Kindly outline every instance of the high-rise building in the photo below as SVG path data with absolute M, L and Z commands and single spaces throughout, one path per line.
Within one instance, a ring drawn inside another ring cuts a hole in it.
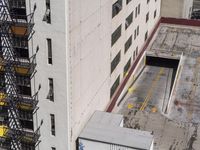
M 32 40 L 29 40 L 29 53 L 33 55 L 38 48 L 37 58 L 37 71 L 31 83 L 32 92 L 37 91 L 37 87 L 41 86 L 38 98 L 39 98 L 38 109 L 34 116 L 34 130 L 42 123 L 40 130 L 40 143 L 37 149 L 42 150 L 46 149 L 57 150 L 75 150 L 75 142 L 82 129 L 95 110 L 105 110 L 115 94 L 118 87 L 125 77 L 138 56 L 143 45 L 152 31 L 160 16 L 160 10 L 161 0 L 67 0 L 61 0 L 57 1 L 49 0 L 34 0 L 30 1 L 26 0 L 14 0 L 17 2 L 26 4 L 26 15 L 35 9 L 34 16 L 34 34 Z M 15 1 L 13 0 L 0 0 L 3 1 Z

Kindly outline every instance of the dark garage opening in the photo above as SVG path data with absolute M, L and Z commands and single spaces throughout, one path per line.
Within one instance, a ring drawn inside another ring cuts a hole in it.
M 160 57 L 146 56 L 146 65 L 153 66 L 163 67 L 168 68 L 172 68 L 173 70 L 172 76 L 172 80 L 171 85 L 170 92 L 171 94 L 171 90 L 173 86 L 174 82 L 178 67 L 179 63 L 180 60 L 178 59 L 160 58 L 162 57 Z

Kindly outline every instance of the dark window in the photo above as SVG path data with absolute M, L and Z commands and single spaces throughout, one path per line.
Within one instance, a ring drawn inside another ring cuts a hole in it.
M 121 53 L 119 52 L 112 61 L 111 64 L 111 73 L 112 73 L 119 63 L 121 58 Z
M 135 52 L 136 50 L 136 57 L 138 54 L 138 47 L 137 45 Z
M 46 9 L 45 14 L 43 18 L 43 21 L 45 21 L 49 24 L 51 24 L 51 11 L 50 4 L 50 0 L 46 0 Z
M 47 43 L 48 53 L 48 64 L 52 64 L 52 40 L 51 39 L 47 39 Z
M 136 56 L 135 52 L 136 53 L 134 50 L 133 55 L 133 62 L 135 60 Z
M 53 150 L 56 150 L 56 148 L 54 147 L 50 148 Z
M 116 41 L 120 38 L 121 34 L 121 24 L 112 34 L 112 38 L 111 45 L 113 46 Z
M 15 8 L 18 9 L 16 8 L 20 9 L 18 8 L 22 9 L 26 7 L 26 0 L 14 0 L 16 1 L 11 1 L 10 0 L 9 5 L 13 7 L 11 8 Z
M 116 16 L 122 9 L 122 0 L 119 0 L 113 4 L 112 7 L 112 18 Z
M 26 86 L 30 87 L 31 86 L 31 82 L 29 81 L 31 81 L 30 76 L 24 76 L 17 74 L 16 75 L 16 84 L 22 86 Z
M 12 38 L 13 40 L 13 47 L 16 48 L 21 48 L 28 49 L 28 38 L 26 37 L 16 36 Z
M 155 18 L 157 14 L 157 10 L 155 10 L 154 13 L 154 18 Z
M 148 4 L 150 0 L 147 0 L 147 4 Z
M 147 40 L 148 36 L 148 30 L 145 34 L 145 42 Z
M 127 4 L 133 0 L 126 0 L 126 4 Z
M 137 26 L 137 37 L 139 34 L 139 26 Z
M 48 91 L 47 99 L 51 100 L 49 101 L 54 101 L 54 90 L 53 79 L 51 78 L 47 79 L 49 80 L 49 93 Z
M 125 45 L 125 53 L 126 53 L 128 49 L 129 49 L 132 44 L 132 34 L 126 42 Z
M 31 87 L 27 86 L 19 85 L 17 86 L 18 88 L 19 94 L 24 95 L 31 96 Z
M 131 58 L 130 58 L 124 68 L 124 76 L 126 76 L 128 72 L 131 65 Z
M 20 122 L 23 128 L 29 129 L 33 130 L 33 122 L 32 121 L 24 120 L 20 120 Z
M 136 39 L 137 35 L 137 30 L 135 28 L 134 33 L 134 41 Z
M 26 143 L 22 141 L 21 143 L 22 147 L 22 150 L 35 150 L 35 145 L 31 143 Z
M 138 6 L 138 16 L 140 13 L 140 3 Z
M 112 97 L 119 85 L 120 81 L 120 74 L 112 86 L 110 92 L 110 97 Z
M 26 120 L 33 121 L 33 111 L 29 110 L 29 112 L 27 109 L 27 111 L 19 109 L 18 111 L 19 113 L 19 118 L 22 120 Z
M 148 22 L 149 18 L 149 11 L 146 15 L 146 22 Z
M 29 53 L 28 49 L 20 48 L 15 48 L 16 53 L 17 57 L 27 59 L 29 58 Z
M 26 4 L 25 0 L 15 0 L 13 1 L 9 1 L 9 5 L 11 6 L 10 8 L 10 12 L 12 13 L 10 13 L 12 18 L 19 19 L 23 19 L 27 21 L 26 10 Z
M 50 114 L 51 120 L 51 135 L 54 135 L 55 137 L 55 115 L 54 114 Z
M 135 18 L 137 18 L 138 8 L 136 6 L 135 13 Z
M 125 29 L 127 29 L 133 21 L 133 11 L 126 19 L 125 25 Z

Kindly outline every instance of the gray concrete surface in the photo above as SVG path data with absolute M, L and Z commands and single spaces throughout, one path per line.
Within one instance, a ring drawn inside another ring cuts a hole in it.
M 200 72 L 200 28 L 183 26 L 175 26 L 162 24 L 158 30 L 158 32 L 155 36 L 154 40 L 148 48 L 147 55 L 158 57 L 173 58 L 179 58 L 180 60 L 179 66 L 180 70 L 177 71 L 177 78 L 175 79 L 174 88 L 170 94 L 170 83 L 172 79 L 172 70 L 168 68 L 157 67 L 153 66 L 146 66 L 140 76 L 130 89 L 118 108 L 114 110 L 125 116 L 125 126 L 131 128 L 149 131 L 154 134 L 155 141 L 154 145 L 156 150 L 200 150 L 200 136 L 199 138 L 200 131 L 199 127 L 200 121 Z M 170 104 L 166 113 L 163 108 L 165 108 L 168 103 Z M 162 68 L 163 72 L 159 72 Z M 148 97 L 149 101 L 145 101 Z

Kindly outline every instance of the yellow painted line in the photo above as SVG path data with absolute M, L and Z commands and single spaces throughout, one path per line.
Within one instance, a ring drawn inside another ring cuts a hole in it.
M 159 72 L 154 79 L 151 87 L 150 90 L 149 90 L 147 95 L 141 107 L 140 108 L 141 111 L 143 111 L 146 107 L 153 93 L 153 91 L 155 88 L 157 83 L 164 71 L 164 68 L 161 68 Z
M 131 87 L 128 89 L 128 93 L 130 94 L 133 93 L 136 89 L 137 88 Z
M 134 105 L 132 104 L 128 104 L 127 108 L 128 106 L 128 109 L 130 109 L 134 108 Z

